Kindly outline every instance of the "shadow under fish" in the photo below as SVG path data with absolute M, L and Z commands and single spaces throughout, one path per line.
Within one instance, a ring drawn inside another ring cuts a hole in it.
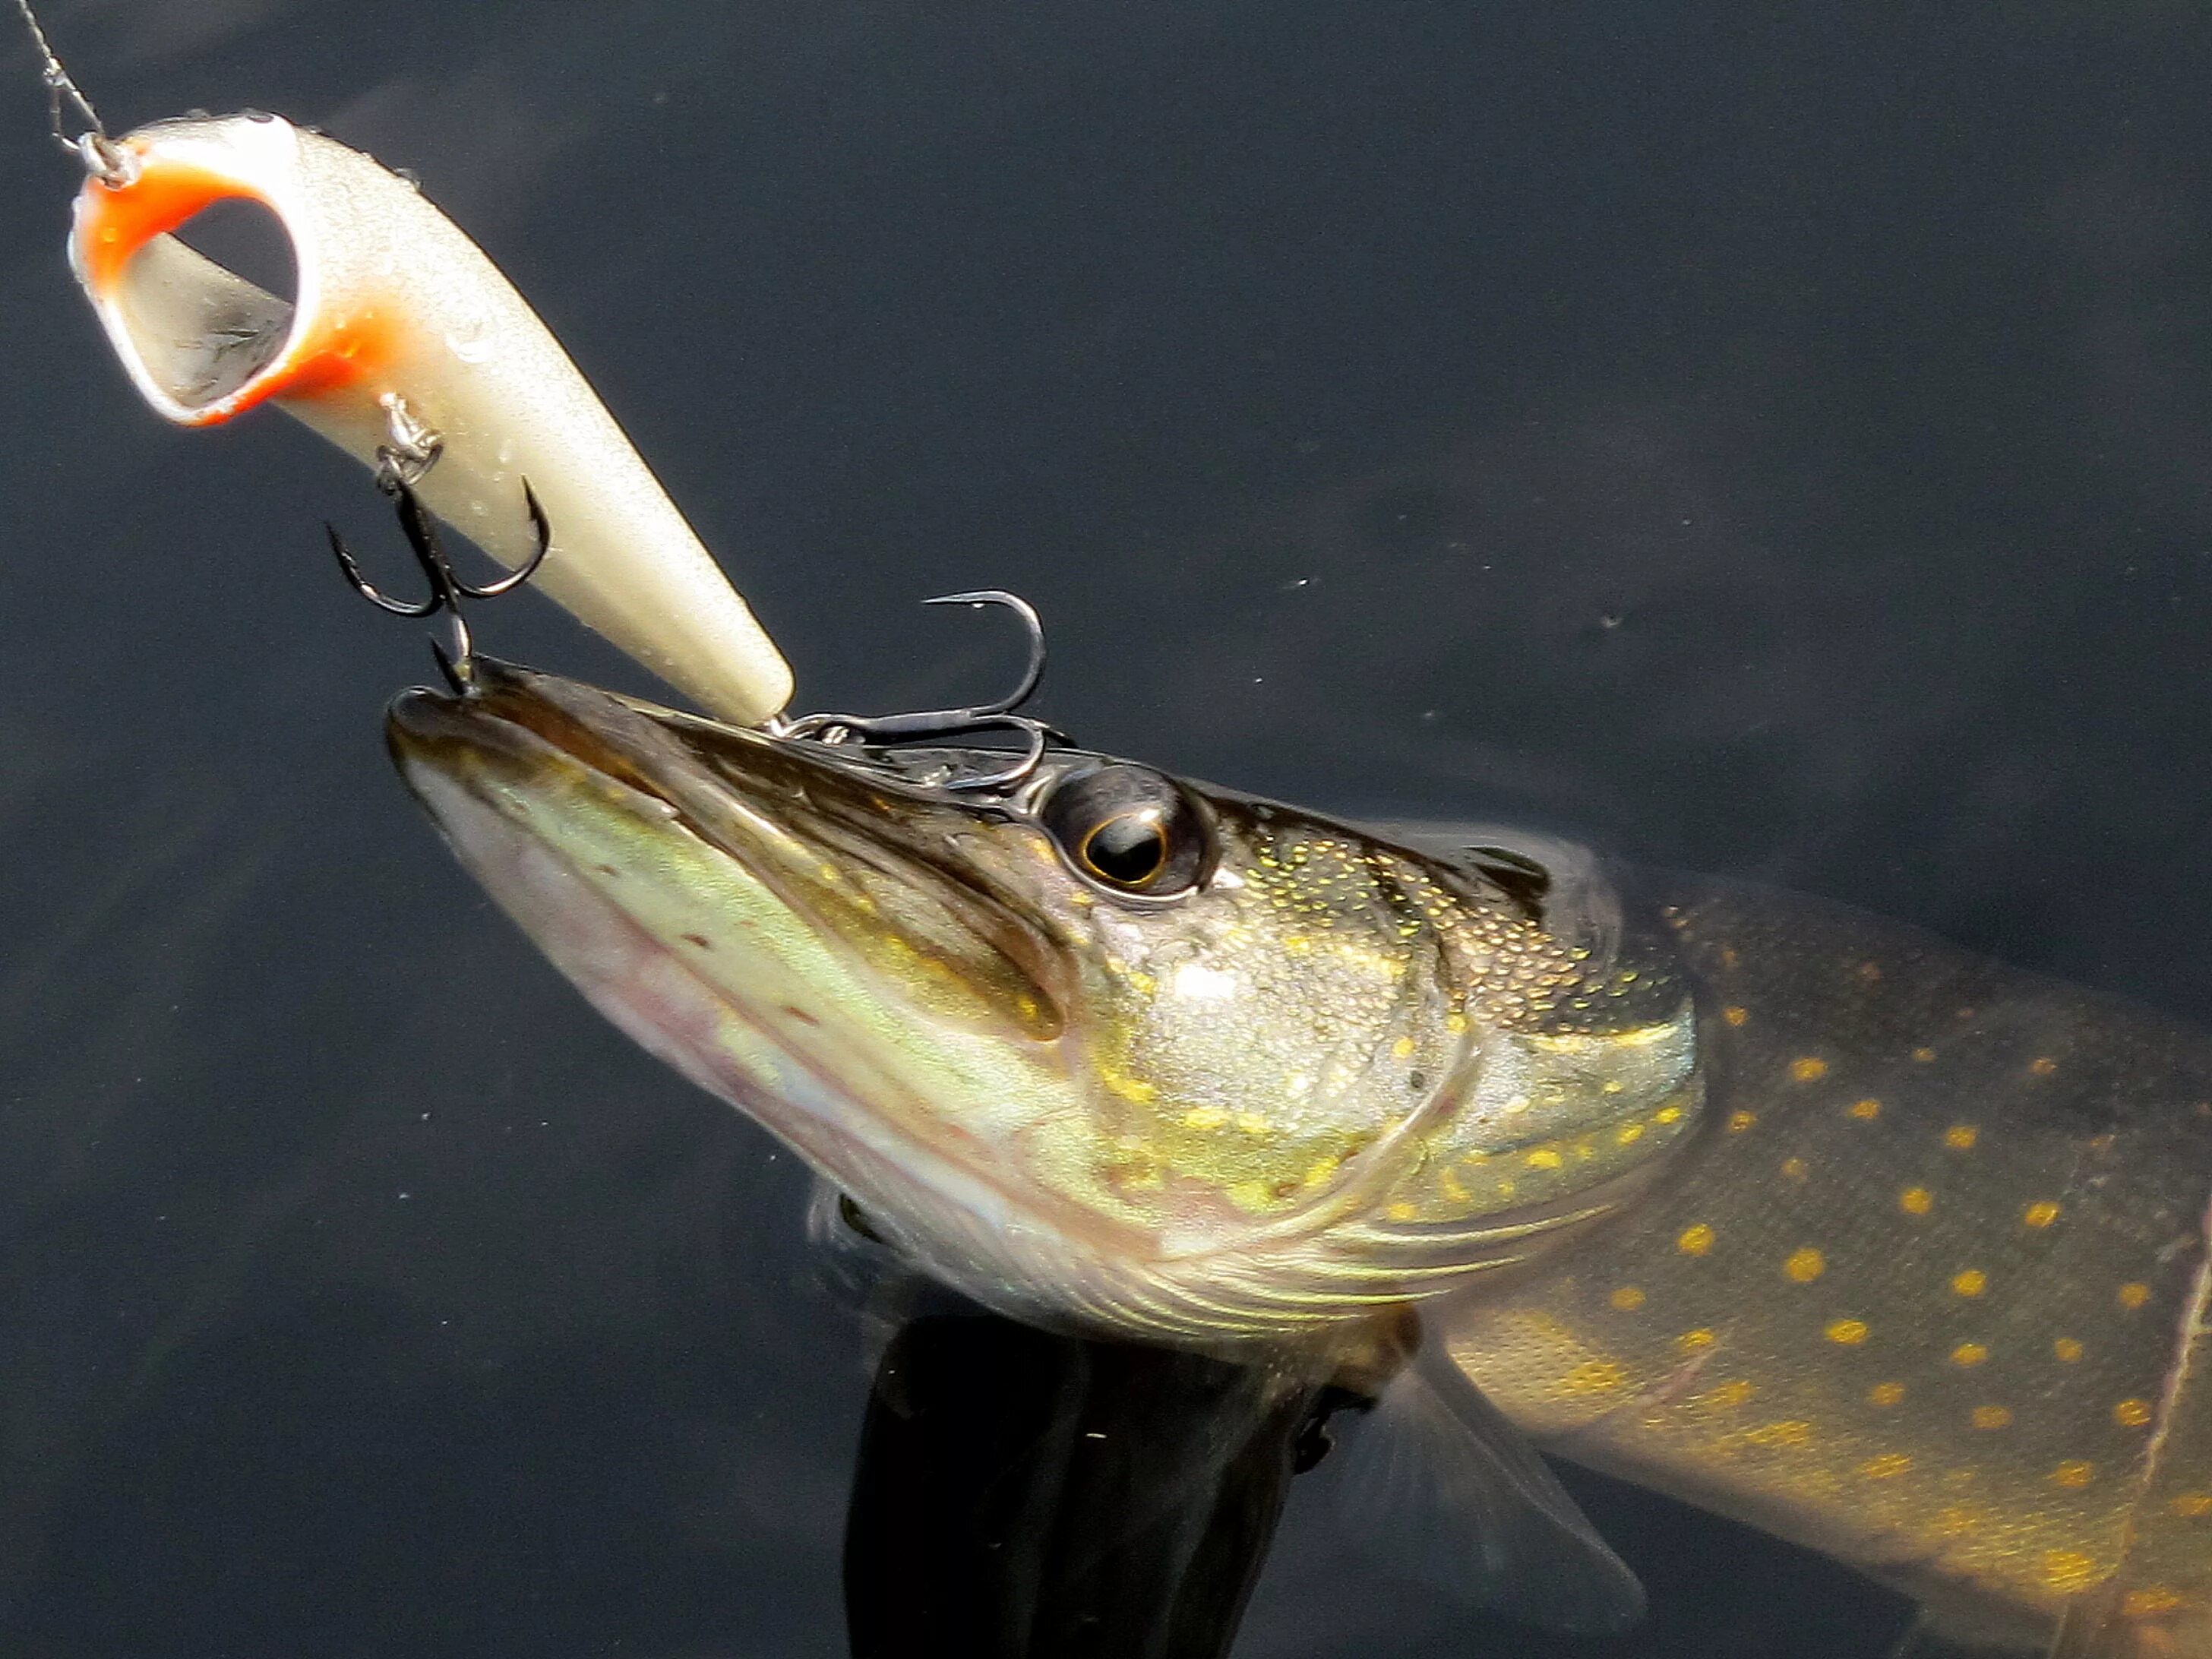
M 861 1435 L 843 1553 L 850 1650 L 855 1659 L 1206 1659 L 1228 1651 L 1297 1470 L 1319 1454 L 1328 1391 L 1271 1370 L 1187 1352 L 1061 1336 L 976 1310 L 926 1314 L 902 1326 L 882 1353 Z

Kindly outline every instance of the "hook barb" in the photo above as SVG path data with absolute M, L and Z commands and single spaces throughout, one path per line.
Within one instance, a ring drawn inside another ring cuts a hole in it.
M 526 512 L 533 528 L 533 550 L 526 561 L 506 575 L 486 584 L 456 583 L 461 596 L 482 600 L 500 597 L 527 583 L 536 574 L 552 547 L 550 522 L 534 490 L 526 477 L 522 482 Z

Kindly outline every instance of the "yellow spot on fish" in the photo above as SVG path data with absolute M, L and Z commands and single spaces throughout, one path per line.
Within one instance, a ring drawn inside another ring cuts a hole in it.
M 1943 1137 L 1945 1146 L 1952 1150 L 1963 1151 L 1971 1150 L 1976 1144 L 1978 1138 L 1978 1130 L 1974 1125 L 1959 1124 L 1948 1128 Z
M 1748 1110 L 1739 1109 L 1731 1113 L 1726 1126 L 1729 1132 L 1732 1133 L 1742 1133 L 1753 1126 L 1757 1121 L 1757 1115 Z
M 1980 1526 L 1980 1516 L 1974 1511 L 1962 1506 L 1948 1506 L 1938 1511 L 1932 1518 L 1932 1526 L 1939 1534 L 1954 1536 L 1972 1533 Z
M 1866 1478 L 1872 1480 L 1892 1479 L 1906 1472 L 1911 1467 L 1912 1460 L 1909 1455 L 1893 1452 L 1880 1455 L 1862 1464 L 1859 1472 Z
M 1790 1073 L 1793 1080 L 1802 1083 L 1817 1081 L 1826 1074 L 1828 1068 L 1826 1061 L 1816 1057 L 1806 1056 L 1793 1060 L 1790 1067 Z
M 1719 953 L 1723 966 L 1733 969 L 1738 966 L 1740 958 L 1737 951 L 1733 946 L 1723 946 Z
M 2170 1500 L 2167 1505 L 2169 1512 L 2181 1518 L 2200 1518 L 2212 1515 L 2212 1493 L 2193 1492 L 2179 1494 Z
M 1454 1035 L 1463 1034 L 1468 1028 L 1468 1021 L 1463 1013 L 1455 1012 L 1447 1015 L 1443 1022 L 1446 1031 Z
M 1911 1056 L 1916 1062 L 1923 1063 L 1932 1062 L 1936 1058 L 1936 1051 L 1931 1048 L 1923 1046 L 1914 1049 Z
M 1698 1328 L 1683 1333 L 1674 1340 L 1677 1347 L 1685 1352 L 1694 1352 L 1711 1346 L 1716 1340 L 1716 1334 L 1709 1328 Z
M 1989 1351 L 1984 1345 L 1970 1341 L 1958 1345 L 1952 1352 L 1949 1357 L 1952 1363 L 1963 1367 L 1975 1366 L 1983 1363 L 1989 1358 Z
M 1771 1423 L 1745 1431 L 1742 1436 L 1743 1441 L 1754 1445 L 1800 1446 L 1808 1443 L 1811 1437 L 1811 1425 L 1804 1420 L 1791 1419 Z
M 2142 1307 L 2149 1298 L 2149 1287 L 2142 1282 L 2130 1282 L 2122 1285 L 2118 1291 L 2118 1300 L 2124 1308 L 2133 1310 Z
M 1730 1027 L 1741 1027 L 1746 1024 L 1748 1012 L 1743 1007 L 1732 1006 L 1723 1009 L 1723 1018 Z
M 2040 1077 L 2050 1076 L 2057 1069 L 2056 1059 L 2047 1056 L 2040 1056 L 2033 1060 L 2028 1068 L 2033 1074 Z
M 2072 1364 L 2081 1359 L 2084 1352 L 2083 1345 L 2077 1340 L 2070 1337 L 2062 1337 L 2055 1340 L 2052 1346 L 2055 1357 L 2062 1362 Z
M 1332 1155 L 1322 1158 L 1310 1166 L 1303 1177 L 1303 1184 L 1308 1188 L 1320 1187 L 1334 1177 L 1340 1166 L 1340 1159 Z M 1463 1188 L 1454 1196 L 1463 1199 L 1466 1195 Z M 1450 1179 L 1448 1174 L 1444 1180 Z
M 1682 1109 L 1676 1105 L 1667 1105 L 1652 1113 L 1652 1121 L 1662 1125 L 1671 1124 L 1680 1120 L 1683 1115 Z
M 1596 1393 L 1614 1391 L 1626 1385 L 1628 1380 L 1627 1368 L 1615 1361 L 1606 1359 L 1591 1359 L 1576 1367 L 1560 1379 L 1560 1387 L 1571 1393 Z
M 1748 1401 L 1757 1392 L 1755 1385 L 1747 1380 L 1736 1379 L 1722 1384 L 1698 1398 L 1698 1403 L 1721 1408 L 1735 1408 Z
M 1844 1346 L 1855 1346 L 1863 1343 L 1869 1334 L 1869 1328 L 1864 1322 L 1856 1319 L 1841 1319 L 1826 1325 L 1824 1333 L 1826 1338 L 1832 1342 Z
M 2134 1618 L 2148 1617 L 2171 1611 L 2183 1605 L 2184 1598 L 2171 1588 L 2162 1585 L 2149 1585 L 2128 1591 L 2123 1599 L 2120 1610 L 2123 1617 Z
M 1677 1247 L 1681 1253 L 1693 1256 L 1703 1256 L 1711 1249 L 1715 1239 L 1714 1229 L 1703 1223 L 1694 1224 L 1685 1230 L 1678 1237 Z
M 1229 1121 L 1229 1114 L 1221 1109 L 1207 1106 L 1190 1108 L 1183 1115 L 1182 1121 L 1184 1127 L 1198 1131 L 1209 1131 L 1224 1127 Z
M 1103 1066 L 1098 1068 L 1099 1079 L 1110 1091 L 1137 1104 L 1148 1104 L 1157 1098 L 1158 1091 L 1156 1085 L 1144 1080 L 1127 1076 Z
M 2029 1205 L 2023 1212 L 2022 1219 L 2025 1225 L 2036 1229 L 2047 1228 L 2055 1222 L 2061 1212 L 2061 1206 L 2054 1201 L 2042 1200 Z
M 1882 972 L 1879 964 L 1871 960 L 1860 964 L 1856 970 L 1857 975 L 1860 979 L 1869 983 L 1878 981 L 1882 978 Z
M 1401 1201 L 1388 1206 L 1386 1214 L 1390 1220 L 1404 1223 L 1417 1220 L 1419 1212 L 1413 1204 Z
M 2053 1550 L 2045 1552 L 2041 1559 L 2042 1577 L 2048 1587 L 2063 1593 L 2069 1593 L 2086 1589 L 2096 1581 L 2098 1576 L 2096 1562 L 2088 1555 L 2075 1551 Z
M 1911 1214 L 1919 1215 L 1927 1213 L 1932 1206 L 1932 1194 L 1925 1188 L 1914 1187 L 1905 1189 L 1900 1194 L 1899 1200 L 1900 1208 Z
M 1395 1058 L 1403 1059 L 1411 1057 L 1415 1051 L 1416 1046 L 1412 1037 L 1401 1036 L 1394 1043 L 1392 1051 Z
M 2149 1422 L 2152 1415 L 2152 1409 L 2148 1402 L 2139 1398 L 2129 1398 L 2118 1402 L 2112 1409 L 2112 1415 L 2115 1421 L 2123 1426 L 2132 1427 L 2142 1426 Z
M 1265 1136 L 1272 1132 L 1272 1125 L 1264 1115 L 1249 1111 L 1236 1114 L 1231 1120 L 1235 1127 L 1242 1133 L 1254 1136 Z
M 1853 1103 L 1849 1109 L 1849 1115 L 1854 1119 L 1863 1121 L 1873 1121 L 1879 1116 L 1881 1108 L 1878 1099 L 1869 1097 L 1862 1099 Z
M 1465 1203 L 1470 1195 L 1463 1184 L 1449 1169 L 1439 1172 L 1438 1185 L 1448 1199 L 1455 1203 Z M 1306 1184 L 1314 1184 L 1310 1175 Z
M 2050 1478 L 2052 1483 L 2064 1488 L 2079 1489 L 2089 1485 L 2094 1476 L 2094 1466 L 2086 1461 L 2069 1460 L 2056 1465 Z
M 1623 1286 L 1613 1290 L 1609 1298 L 1612 1306 L 1620 1310 L 1632 1310 L 1643 1305 L 1646 1299 L 1645 1292 L 1635 1286 Z
M 1782 1175 L 1790 1181 L 1802 1182 L 1807 1178 L 1808 1167 L 1802 1158 L 1792 1158 L 1785 1160 L 1780 1167 Z
M 1893 1381 L 1887 1381 L 1877 1384 L 1869 1390 L 1867 1397 L 1869 1402 L 1878 1407 L 1887 1407 L 1899 1403 L 1905 1396 L 1905 1384 Z
M 1527 1155 L 1525 1161 L 1528 1167 L 1536 1169 L 1554 1170 L 1562 1167 L 1563 1159 L 1558 1152 L 1550 1148 L 1539 1148 Z
M 1782 1271 L 1789 1279 L 1799 1283 L 1808 1283 L 1819 1278 L 1825 1271 L 1826 1264 L 1822 1254 L 1816 1249 L 1803 1247 L 1794 1252 L 1784 1261 Z
M 1618 1144 L 1624 1146 L 1632 1145 L 1644 1135 L 1646 1127 L 1641 1123 L 1631 1122 L 1623 1125 L 1617 1130 L 1615 1138 Z
M 1971 1421 L 1976 1430 L 1989 1431 L 2008 1427 L 2013 1420 L 2013 1413 L 2005 1407 L 1995 1405 L 1984 1405 L 1975 1407 L 1971 1414 Z
M 1979 1269 L 1966 1269 L 1954 1275 L 1950 1282 L 1950 1287 L 1955 1294 L 1966 1297 L 1979 1297 L 1987 1288 L 1987 1275 Z

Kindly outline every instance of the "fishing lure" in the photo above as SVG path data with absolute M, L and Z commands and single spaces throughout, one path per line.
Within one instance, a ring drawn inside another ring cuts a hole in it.
M 166 120 L 111 138 L 18 0 L 44 57 L 56 135 L 86 165 L 68 246 L 71 266 L 131 381 L 154 411 L 182 427 L 211 427 L 271 403 L 377 471 L 387 489 L 406 484 L 428 508 L 514 570 L 538 556 L 541 524 L 556 530 L 535 582 L 584 622 L 722 719 L 752 726 L 778 714 L 793 690 L 788 665 L 552 333 L 486 255 L 409 179 L 325 134 L 262 112 Z M 240 199 L 271 213 L 289 240 L 297 276 L 293 300 L 270 293 L 189 246 L 176 233 L 208 208 Z M 88 125 L 72 138 L 61 120 L 65 100 Z

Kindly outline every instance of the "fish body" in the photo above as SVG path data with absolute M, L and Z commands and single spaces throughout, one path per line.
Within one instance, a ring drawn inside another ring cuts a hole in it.
M 1504 1417 L 1545 1446 L 1814 1545 L 1908 1589 L 1955 1629 L 2088 1656 L 2212 1655 L 2212 1400 L 2202 1375 L 2212 1154 L 2212 1042 L 2131 1010 L 1974 958 L 1907 930 L 1800 901 L 1670 879 L 1622 880 L 1578 850 L 1529 840 L 1440 849 L 1084 752 L 1059 752 L 1007 787 L 960 788 L 1003 756 L 853 750 L 721 726 L 506 665 L 483 662 L 467 695 L 407 694 L 388 728 L 396 762 L 464 861 L 592 1000 L 645 1045 L 799 1149 L 906 1255 L 993 1308 L 1044 1324 L 1218 1352 L 1343 1347 L 1406 1308 Z
M 1823 1549 L 1909 1591 L 1969 1634 L 2027 1642 L 2062 1618 L 2104 1626 L 2111 1653 L 2212 1652 L 2212 1386 L 2205 1375 L 2206 1201 L 2212 1190 L 2212 1044 L 2124 1005 L 1975 957 L 1892 923 L 1775 893 L 1670 881 L 1651 884 L 1698 993 L 1709 1121 L 1668 1181 L 1589 1243 L 1450 1311 L 1451 1352 L 1496 1404 L 1550 1449 Z

